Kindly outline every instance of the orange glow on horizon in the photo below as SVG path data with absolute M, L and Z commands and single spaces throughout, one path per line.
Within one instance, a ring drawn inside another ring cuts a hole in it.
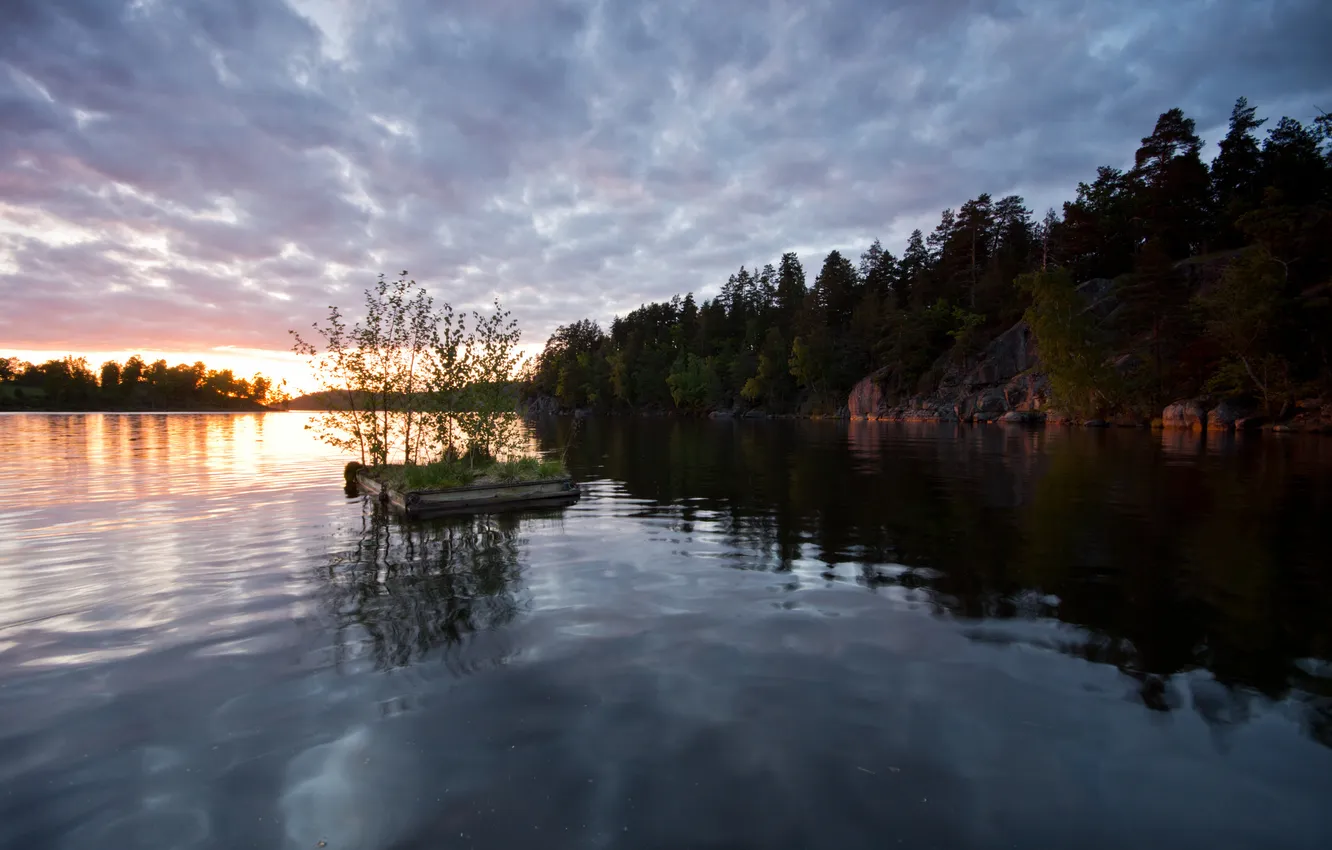
M 0 349 L 0 357 L 16 357 L 20 360 L 38 363 L 67 356 L 84 357 L 95 374 L 103 363 L 112 359 L 122 364 L 136 353 L 148 364 L 160 359 L 167 361 L 169 365 L 190 364 L 201 361 L 211 370 L 231 369 L 238 378 L 251 378 L 256 374 L 262 374 L 277 384 L 286 381 L 285 391 L 295 397 L 318 387 L 305 359 L 290 352 L 220 347 L 193 351 L 163 350 L 152 349 L 83 351 L 64 349 L 32 349 L 24 350 Z
M 67 356 L 84 357 L 95 374 L 103 363 L 112 359 L 122 364 L 136 353 L 148 364 L 162 358 L 173 366 L 201 361 L 211 370 L 231 369 L 238 378 L 251 378 L 257 373 L 262 374 L 277 384 L 286 381 L 285 391 L 293 397 L 321 389 L 306 359 L 288 351 L 219 347 L 192 351 L 164 350 L 153 349 L 77 351 L 65 349 L 0 349 L 0 357 L 16 357 L 22 361 L 38 363 Z M 541 343 L 521 343 L 518 347 L 525 358 L 533 358 L 544 348 Z

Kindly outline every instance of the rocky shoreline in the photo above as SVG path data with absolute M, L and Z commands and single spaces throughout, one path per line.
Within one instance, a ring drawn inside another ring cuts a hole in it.
M 1155 420 L 1123 412 L 1106 419 L 1078 419 L 1052 407 L 1049 380 L 1042 371 L 1035 342 L 1027 323 L 1022 320 L 992 341 L 977 357 L 946 366 L 936 391 L 891 403 L 878 385 L 884 371 L 873 373 L 857 383 L 850 392 L 846 414 L 849 418 L 885 421 L 986 423 L 995 422 L 1030 425 L 1079 425 L 1091 427 L 1154 427 L 1223 431 L 1264 429 L 1280 432 L 1332 433 L 1332 401 L 1321 399 L 1301 400 L 1277 422 L 1258 415 L 1257 408 L 1233 399 L 1205 397 L 1178 400 L 1166 406 Z M 1104 303 L 1110 288 L 1110 281 L 1092 281 L 1079 288 L 1088 297 L 1093 309 Z
M 788 413 L 769 413 L 760 409 L 733 409 L 715 410 L 702 414 L 689 414 L 668 410 L 637 410 L 605 412 L 609 416 L 709 418 L 723 420 L 775 420 L 780 419 L 881 421 L 886 422 L 1020 425 L 1030 427 L 1056 426 L 1161 428 L 1200 431 L 1233 431 L 1332 434 L 1332 403 L 1311 399 L 1296 406 L 1294 416 L 1280 422 L 1273 422 L 1247 412 L 1227 401 L 1216 403 L 1206 399 L 1183 400 L 1167 406 L 1155 421 L 1127 415 L 1112 416 L 1108 419 L 1078 419 L 1050 409 L 1007 409 L 1001 413 L 991 409 L 975 410 L 977 399 L 971 398 L 973 412 L 968 416 L 963 414 L 965 399 L 953 409 L 941 409 L 939 401 L 923 401 L 918 397 L 903 405 L 873 413 L 856 412 L 852 404 L 832 414 Z M 560 415 L 572 415 L 580 419 L 595 414 L 589 409 L 563 410 L 556 405 L 538 404 L 524 409 L 524 415 L 532 419 Z

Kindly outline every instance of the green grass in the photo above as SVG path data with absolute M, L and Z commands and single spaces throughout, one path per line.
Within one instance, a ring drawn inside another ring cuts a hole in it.
M 400 491 L 440 489 L 490 482 L 512 483 L 565 476 L 566 472 L 563 463 L 554 459 L 545 460 L 535 457 L 527 457 L 518 460 L 473 465 L 467 460 L 448 460 L 422 465 L 392 465 L 377 467 L 368 471 L 377 479 Z
M 522 481 L 558 477 L 566 474 L 563 464 L 559 460 L 549 459 L 545 460 L 535 457 L 527 457 L 521 459 L 494 464 L 488 474 L 502 482 Z

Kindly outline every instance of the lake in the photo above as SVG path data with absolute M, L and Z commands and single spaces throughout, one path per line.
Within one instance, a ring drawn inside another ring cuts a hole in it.
M 342 491 L 341 460 L 306 433 L 307 413 L 254 415 L 0 415 L 0 809 L 0 848 L 740 848 L 1027 847 L 1324 848 L 1332 846 L 1332 439 L 1136 431 L 784 421 L 586 419 L 567 455 L 585 498 L 565 511 L 403 525 Z M 571 420 L 536 425 L 543 448 L 566 446 Z

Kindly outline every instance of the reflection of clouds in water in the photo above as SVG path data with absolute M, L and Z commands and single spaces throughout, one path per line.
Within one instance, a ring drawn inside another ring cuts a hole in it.
M 288 763 L 279 803 L 286 841 L 289 848 L 311 848 L 321 841 L 340 850 L 368 850 L 386 847 L 410 830 L 413 806 L 402 803 L 404 799 L 416 800 L 404 783 L 407 776 L 400 751 L 390 746 L 367 726 L 355 726 L 333 741 L 304 750 Z

